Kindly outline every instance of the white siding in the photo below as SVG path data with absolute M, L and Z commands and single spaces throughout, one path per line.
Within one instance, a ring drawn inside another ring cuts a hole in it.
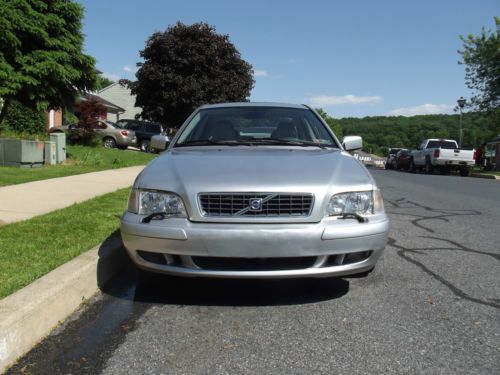
M 131 119 L 135 118 L 135 115 L 141 113 L 141 108 L 135 106 L 135 96 L 133 96 L 128 88 L 124 87 L 117 83 L 113 83 L 113 84 L 105 88 L 98 92 L 98 95 L 104 99 L 116 105 L 125 109 L 124 113 L 119 114 L 119 116 L 111 113 L 108 114 L 108 120 L 112 121 L 116 121 L 119 119 Z

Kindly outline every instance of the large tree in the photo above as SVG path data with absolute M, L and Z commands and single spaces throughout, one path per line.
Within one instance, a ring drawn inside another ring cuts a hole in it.
M 0 124 L 6 114 L 11 102 L 15 101 L 26 107 L 36 109 L 51 107 L 66 107 L 71 105 L 79 92 L 94 89 L 96 81 L 95 59 L 83 53 L 84 36 L 82 30 L 83 7 L 79 4 L 68 0 L 0 0 L 0 94 L 3 104 L 0 114 Z
M 472 101 L 472 105 L 479 110 L 496 111 L 500 108 L 500 18 L 495 16 L 496 31 L 487 31 L 484 27 L 481 34 L 477 36 L 471 34 L 466 37 L 460 36 L 463 43 L 463 50 L 459 51 L 463 60 L 461 63 L 466 65 L 466 85 L 475 92 Z
M 143 64 L 138 62 L 137 81 L 130 83 L 132 93 L 136 95 L 136 106 L 143 107 L 141 117 L 164 123 L 170 127 L 178 128 L 190 113 L 198 106 L 209 103 L 246 101 L 254 84 L 252 66 L 242 59 L 239 52 L 230 41 L 228 35 L 217 34 L 215 28 L 205 23 L 197 23 L 188 26 L 179 22 L 162 32 L 156 32 L 147 40 L 145 49 L 139 53 L 144 60 Z

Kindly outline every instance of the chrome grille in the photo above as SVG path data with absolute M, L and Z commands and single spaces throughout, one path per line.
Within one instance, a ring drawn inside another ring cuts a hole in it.
M 285 216 L 290 217 L 301 217 L 310 215 L 313 205 L 313 195 L 308 193 L 208 193 L 203 193 L 199 195 L 199 202 L 203 216 L 216 217 L 281 217 Z M 259 208 L 251 207 L 251 202 L 260 201 Z

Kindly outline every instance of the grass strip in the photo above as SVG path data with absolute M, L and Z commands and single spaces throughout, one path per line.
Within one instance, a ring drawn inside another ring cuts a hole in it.
M 34 168 L 0 167 L 0 186 L 10 185 L 53 178 L 104 170 L 128 167 L 138 165 L 145 165 L 158 155 L 130 150 L 107 149 L 102 147 L 92 147 L 73 145 L 67 145 L 67 163 L 51 166 L 45 166 Z
M 61 265 L 102 242 L 119 228 L 119 219 L 125 208 L 129 190 L 126 188 L 59 210 L 21 222 L 0 226 L 0 299 L 22 288 Z

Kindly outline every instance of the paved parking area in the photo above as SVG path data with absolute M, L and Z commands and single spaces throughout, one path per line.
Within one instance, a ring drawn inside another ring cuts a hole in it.
M 414 175 L 400 172 L 373 170 L 373 174 L 382 190 L 392 223 L 389 246 L 374 272 L 365 278 L 265 281 L 206 280 L 182 280 L 157 276 L 141 278 L 134 271 L 123 275 L 14 367 L 10 373 L 28 369 L 36 373 L 102 373 L 106 374 L 155 373 L 385 373 L 495 374 L 500 367 L 500 211 L 500 186 L 497 181 L 449 176 Z

